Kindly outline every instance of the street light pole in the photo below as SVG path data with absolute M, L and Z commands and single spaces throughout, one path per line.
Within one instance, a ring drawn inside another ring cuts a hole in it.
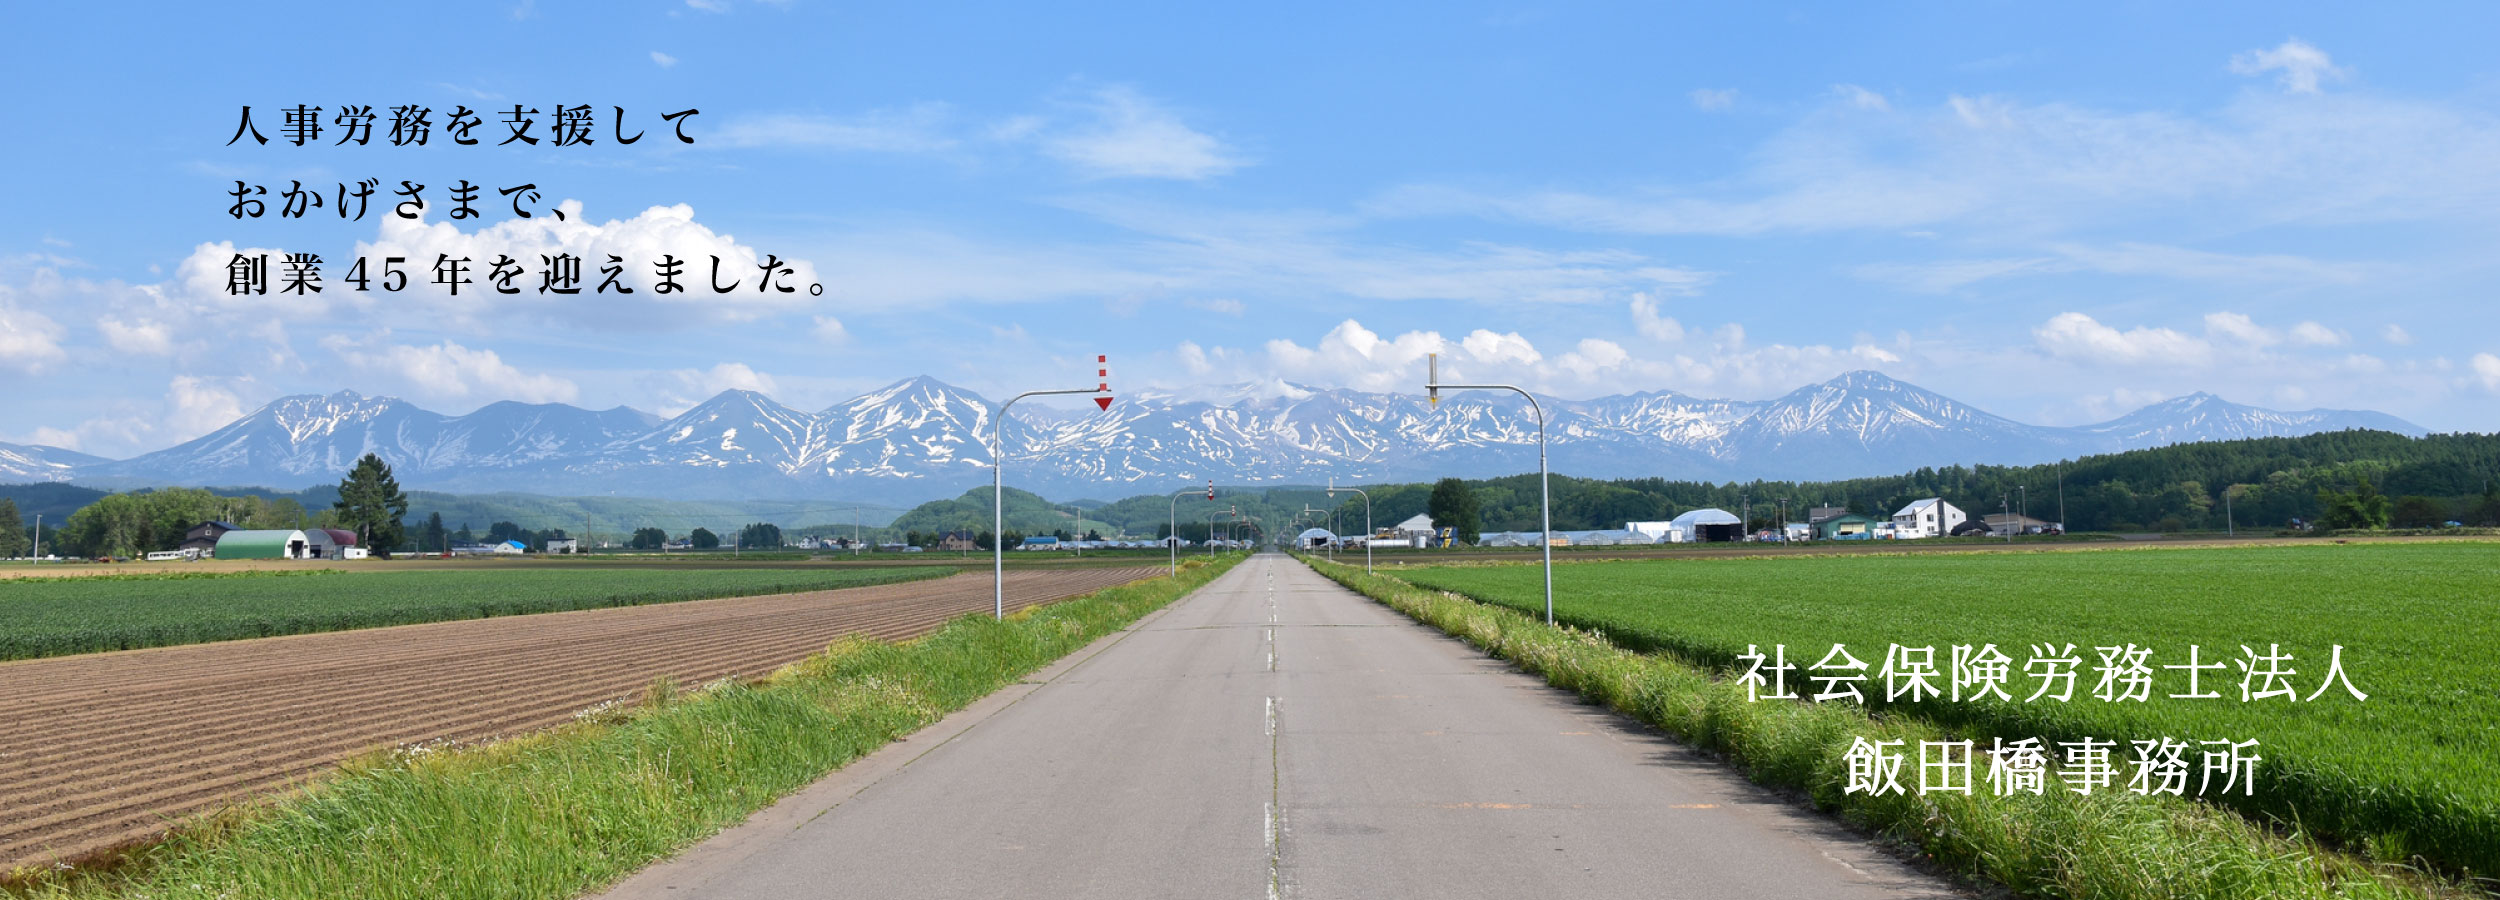
M 1027 391 L 1016 395 L 1000 405 L 993 417 L 994 524 L 993 531 L 994 617 L 1003 621 L 1004 614 L 1003 585 L 1003 469 L 1004 457 L 1002 427 L 1007 410 L 1016 402 L 1029 396 L 1107 393 L 1107 383 L 1095 389 L 1072 389 Z
M 1359 489 L 1348 487 L 1342 489 L 1356 493 L 1363 498 L 1366 511 L 1366 574 L 1373 574 L 1373 564 L 1371 542 L 1375 535 L 1371 515 L 1371 508 L 1367 493 Z M 1334 485 L 1332 476 L 1329 489 L 1329 495 L 1333 500 L 1333 495 L 1340 489 Z
M 1533 395 L 1519 387 L 1503 384 L 1448 385 L 1438 382 L 1436 352 L 1428 356 L 1427 391 L 1433 405 L 1437 406 L 1439 392 L 1443 390 L 1507 390 L 1515 392 L 1528 400 L 1538 421 L 1542 543 L 1542 553 L 1547 624 L 1554 623 L 1553 603 L 1550 504 L 1550 474 L 1548 470 L 1546 424 L 1541 407 Z
M 1171 563 L 1171 574 L 1177 576 L 1177 499 L 1183 495 L 1197 492 L 1194 488 L 1175 492 L 1171 497 L 1169 510 L 1166 541 Z M 1213 500 L 1213 488 L 1210 480 L 1207 492 L 1209 499 Z

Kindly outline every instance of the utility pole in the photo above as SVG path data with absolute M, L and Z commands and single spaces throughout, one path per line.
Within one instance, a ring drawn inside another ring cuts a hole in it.
M 2057 471 L 2057 493 L 2060 518 L 2058 522 L 2062 536 L 2067 525 L 2066 508 L 2063 497 L 2062 482 L 2062 462 Z
M 1446 385 L 1439 382 L 1437 372 L 1437 353 L 1428 354 L 1427 392 L 1432 403 L 1436 408 L 1441 390 L 1508 390 L 1518 393 L 1529 402 L 1539 424 L 1540 504 L 1542 535 L 1541 548 L 1543 567 L 1547 625 L 1554 623 L 1552 576 L 1552 533 L 1550 513 L 1550 471 L 1548 463 L 1546 418 L 1539 403 L 1533 395 L 1519 387 L 1502 384 Z
M 1095 401 L 1105 410 L 1112 401 L 1107 384 L 1107 358 L 1098 354 L 1098 362 L 1106 365 L 1097 372 L 1104 380 L 1094 389 L 1036 390 L 1019 393 L 1002 404 L 993 415 L 991 448 L 993 456 L 993 565 L 995 618 L 1004 621 L 1003 564 L 1003 421 L 1010 405 L 1030 395 L 1099 394 Z
M 1179 540 L 1177 532 L 1177 501 L 1182 495 L 1196 493 L 1194 488 L 1175 492 L 1171 498 L 1167 512 L 1168 518 L 1166 542 L 1170 563 L 1170 574 L 1177 576 L 1177 547 Z M 1213 501 L 1215 497 L 1214 488 L 1210 479 L 1206 489 L 1207 500 Z
M 2001 511 L 2005 517 L 2006 532 L 2004 536 L 2006 542 L 2010 545 L 2014 527 L 2014 523 L 2012 519 L 2011 493 L 2001 493 Z
M 32 551 L 30 555 L 31 564 L 40 564 L 41 560 L 40 546 L 42 514 L 38 513 L 36 517 L 32 546 Z
M 1342 490 L 1354 492 L 1363 498 L 1366 512 L 1366 574 L 1373 574 L 1372 550 L 1371 545 L 1376 536 L 1371 517 L 1371 508 L 1367 493 L 1359 489 L 1349 487 Z M 1329 494 L 1331 498 L 1340 489 L 1333 484 L 1333 475 L 1330 481 Z
M 2235 523 L 2232 511 L 2232 485 L 2226 485 L 2223 492 L 2226 503 L 2226 536 L 2235 537 Z

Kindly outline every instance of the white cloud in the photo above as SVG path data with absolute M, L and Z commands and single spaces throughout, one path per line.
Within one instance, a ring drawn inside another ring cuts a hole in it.
M 1598 338 L 1588 338 L 1580 341 L 1573 350 L 1556 358 L 1555 367 L 1584 381 L 1593 380 L 1606 373 L 1622 366 L 1631 359 L 1631 355 L 1618 344 Z
M 2500 357 L 2490 353 L 2480 353 L 2471 358 L 2471 367 L 2484 390 L 2500 394 Z
M 2500 199 L 2500 122 L 2472 107 L 2370 95 L 2291 98 L 2250 92 L 2209 111 L 2119 110 L 1962 96 L 1877 116 L 1810 112 L 1745 155 L 1742 168 L 1688 179 L 1588 190 L 1416 184 L 1390 189 L 1367 206 L 1388 216 L 1471 215 L 1595 232 L 1669 235 L 1874 230 L 1891 233 L 1956 224 L 1988 239 L 2117 233 L 2144 226 L 2173 228 L 2221 225 L 2233 235 L 2276 224 L 2320 225 L 2486 218 Z
M 1698 109 L 1709 111 L 1725 110 L 1733 106 L 1738 97 L 1738 91 L 1732 88 L 1726 89 L 1714 89 L 1702 88 L 1691 91 L 1689 95 L 1692 104 Z
M 184 374 L 171 377 L 164 394 L 155 403 L 137 402 L 120 397 L 96 399 L 91 405 L 104 407 L 110 411 L 85 419 L 67 428 L 47 426 L 34 429 L 30 442 L 107 455 L 156 448 L 195 438 L 231 423 L 247 411 L 232 385 L 250 383 L 250 377 L 220 378 Z
M 1864 342 L 1844 348 L 1821 345 L 1746 347 L 1741 327 L 1721 328 L 1713 345 L 1687 353 L 1634 353 L 1614 341 L 1585 337 L 1561 354 L 1548 356 L 1521 334 L 1479 329 L 1455 342 L 1434 331 L 1413 331 L 1387 338 L 1352 320 L 1344 320 L 1310 347 L 1284 338 L 1267 342 L 1262 353 L 1250 355 L 1184 341 L 1174 353 L 1194 377 L 1218 372 L 1237 380 L 1275 380 L 1377 391 L 1413 392 L 1424 382 L 1426 355 L 1439 353 L 1442 381 L 1514 383 L 1549 396 L 1587 397 L 1667 386 L 1712 396 L 1766 396 L 1854 369 L 1900 366 L 1902 354 Z
M 1636 332 L 1646 338 L 1665 343 L 1676 343 L 1682 340 L 1685 332 L 1681 324 L 1673 318 L 1661 315 L 1657 301 L 1645 293 L 1635 293 L 1629 303 Z
M 353 368 L 395 382 L 399 392 L 418 398 L 450 402 L 513 400 L 525 402 L 571 402 L 579 397 L 579 389 L 572 381 L 553 375 L 527 373 L 505 362 L 494 350 L 470 348 L 450 341 L 424 346 L 389 343 L 384 339 L 363 342 L 335 334 L 324 339 L 321 344 Z
M 2251 317 L 2241 313 L 2229 312 L 2215 312 L 2203 317 L 2208 333 L 2231 338 L 2248 345 L 2259 347 L 2271 346 L 2283 342 L 2283 336 L 2274 330 L 2256 324 Z
M 728 0 L 686 0 L 686 5 L 691 8 L 702 11 L 716 13 L 722 13 L 728 10 Z
M 1217 138 L 1188 126 L 1177 115 L 1126 87 L 1110 86 L 1095 91 L 1078 105 L 1090 114 L 1092 122 L 1042 137 L 1042 150 L 1094 178 L 1151 178 L 1197 180 L 1227 174 L 1248 164 L 1244 158 Z
M 845 343 L 849 340 L 850 336 L 844 324 L 837 318 L 830 316 L 815 316 L 811 334 L 820 342 L 833 345 Z
M 164 356 L 172 354 L 174 347 L 170 328 L 162 323 L 144 320 L 126 321 L 113 318 L 98 319 L 97 325 L 111 347 L 119 353 L 148 356 Z
M 2108 363 L 2167 365 L 2200 365 L 2210 360 L 2211 346 L 2204 341 L 2170 329 L 2141 327 L 2122 332 L 2079 312 L 2067 312 L 2054 317 L 2033 332 L 2042 348 L 2057 356 Z
M 2287 329 L 2270 327 L 2241 312 L 2219 311 L 2204 315 L 2202 337 L 2167 328 L 2147 326 L 2122 331 L 2077 311 L 2056 316 L 2033 331 L 2039 347 L 2053 356 L 2075 361 L 2121 367 L 2118 372 L 2153 369 L 2176 371 L 2225 368 L 2248 372 L 2276 369 L 2296 371 L 2335 367 L 2362 374 L 2386 371 L 2385 361 L 2359 354 L 2332 357 L 2301 351 L 2341 346 L 2349 342 L 2348 335 L 2315 321 L 2301 321 Z
M 2414 337 L 2400 325 L 2391 323 L 2384 326 L 2381 332 L 2381 339 L 2388 343 L 2399 346 L 2410 346 L 2414 341 Z
M 1193 376 L 1206 376 L 1214 370 L 1214 364 L 1205 348 L 1193 341 L 1183 340 L 1176 348 L 1175 353 L 1186 371 Z
M 663 68 L 671 68 L 678 62 L 677 58 L 663 52 L 655 50 L 649 53 L 650 59 L 656 64 Z
M 1542 359 L 1542 355 L 1523 337 L 1516 332 L 1496 333 L 1486 329 L 1477 329 L 1459 343 L 1473 359 L 1499 364 L 1508 363 L 1532 364 Z
M 1843 83 L 1834 85 L 1832 91 L 1847 104 L 1858 109 L 1880 111 L 1889 111 L 1891 106 L 1888 100 L 1882 95 L 1861 86 Z
M 1245 307 L 1240 301 L 1227 298 L 1215 298 L 1213 299 L 1193 299 L 1185 301 L 1185 305 L 1194 309 L 1235 317 L 1242 316 L 1245 312 Z
M 39 373 L 65 360 L 67 356 L 60 344 L 65 332 L 55 321 L 41 313 L 11 305 L 5 289 L 0 289 L 0 366 L 30 374 Z
M 2338 346 L 2347 343 L 2349 336 L 2314 321 L 2302 321 L 2290 330 L 2290 337 L 2293 342 L 2309 346 Z
M 1277 376 L 1290 380 L 1327 384 L 1340 384 L 1364 390 L 1418 389 L 1423 382 L 1426 355 L 1437 352 L 1444 354 L 1443 377 L 1447 380 L 1467 355 L 1467 349 L 1433 332 L 1409 332 L 1387 340 L 1349 318 L 1328 332 L 1314 347 L 1306 348 L 1288 339 L 1275 339 L 1266 343 L 1266 363 Z M 1498 352 L 1506 349 L 1498 337 L 1479 341 L 1477 345 Z
M 1850 270 L 1856 277 L 1927 293 L 1947 293 L 1975 283 L 2003 277 L 2087 272 L 2116 275 L 2136 275 L 2195 281 L 2247 284 L 2357 285 L 2394 268 L 2374 263 L 2334 262 L 2282 254 L 2228 254 L 2137 242 L 2096 245 L 2061 242 L 2048 245 L 2056 256 L 1866 264 Z
M 2251 50 L 2235 55 L 2230 62 L 2230 70 L 2236 74 L 2255 76 L 2271 71 L 2279 72 L 2278 81 L 2289 92 L 2303 94 L 2318 94 L 2321 79 L 2342 80 L 2349 72 L 2336 66 L 2325 52 L 2297 38 L 2291 38 L 2271 50 Z
M 202 377 L 181 374 L 170 381 L 166 403 L 168 415 L 163 421 L 164 437 L 176 442 L 214 431 L 242 417 L 246 411 L 235 391 Z

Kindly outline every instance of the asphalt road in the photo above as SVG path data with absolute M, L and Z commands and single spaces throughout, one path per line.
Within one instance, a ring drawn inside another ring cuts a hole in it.
M 1260 556 L 1138 626 L 787 799 L 745 824 L 615 887 L 608 898 L 1164 898 L 1928 897 L 1961 895 L 1823 818 L 1763 792 L 1717 763 L 1578 700 L 1272 554 Z

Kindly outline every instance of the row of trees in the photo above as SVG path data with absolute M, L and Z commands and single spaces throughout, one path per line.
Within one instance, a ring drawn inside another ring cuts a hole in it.
M 224 521 L 245 529 L 292 529 L 345 526 L 335 509 L 312 513 L 291 499 L 271 500 L 256 496 L 224 496 L 190 487 L 109 494 L 76 511 L 47 537 L 46 552 L 69 556 L 132 556 L 151 551 L 175 549 L 192 527 L 206 521 Z M 22 526 L 12 529 L 23 543 L 27 536 Z
M 2010 504 L 2075 531 L 2221 531 L 2227 526 L 2278 530 L 2297 520 L 2333 527 L 2428 528 L 2453 520 L 2469 526 L 2500 527 L 2500 436 L 2461 434 L 2415 438 L 2383 432 L 2347 431 L 2306 436 L 2189 444 L 2089 457 L 2063 464 L 1926 468 L 1894 476 L 1818 482 L 1688 482 L 1655 478 L 1603 481 L 1554 476 L 1553 527 L 1564 530 L 1619 528 L 1626 522 L 1664 520 L 1697 507 L 1749 511 L 1753 528 L 1776 527 L 1779 499 L 1788 499 L 1788 519 L 1802 521 L 1811 506 L 1835 506 L 1881 518 L 1921 498 L 1940 496 L 1974 515 L 1993 513 Z M 1538 524 L 1538 476 L 1526 475 L 1372 488 L 1374 522 L 1387 523 L 1425 511 L 1466 538 L 1476 530 L 1533 530 Z M 1362 515 L 1360 500 L 1340 501 L 1339 522 Z
M 360 545 L 386 552 L 403 547 L 407 499 L 380 458 L 367 453 L 341 483 L 339 500 L 328 510 L 312 511 L 290 498 L 219 494 L 198 488 L 164 488 L 108 494 L 73 512 L 57 531 L 47 527 L 47 554 L 58 546 L 60 555 L 124 557 L 177 548 L 192 527 L 217 520 L 248 530 L 271 529 L 340 528 L 356 532 Z M 28 537 L 22 524 L 9 525 L 16 514 L 15 504 L 0 501 L 7 506 L 0 522 L 17 540 L 0 539 L 0 551 L 21 547 Z
M 36 537 L 28 523 L 24 519 L 15 501 L 7 498 L 0 498 L 0 558 L 13 558 L 25 556 L 32 551 L 32 543 Z M 58 529 L 46 528 L 45 532 L 53 532 Z

